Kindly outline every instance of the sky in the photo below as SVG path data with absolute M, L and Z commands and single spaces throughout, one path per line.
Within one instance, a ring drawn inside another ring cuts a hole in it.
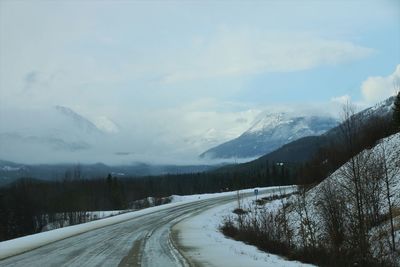
M 113 140 L 119 147 L 108 146 L 107 152 L 121 150 L 134 151 L 136 159 L 168 158 L 183 159 L 192 158 L 214 145 L 238 136 L 249 127 L 260 112 L 282 110 L 337 114 L 341 104 L 351 100 L 360 108 L 370 106 L 392 95 L 396 90 L 394 85 L 400 78 L 400 0 L 370 1 L 288 1 L 55 1 L 1 0 L 0 5 L 0 133 L 14 133 L 32 119 L 43 130 L 52 128 L 53 121 L 37 114 L 52 112 L 56 105 L 67 107 L 86 118 L 108 133 L 125 132 Z M 14 148 L 15 155 L 24 153 L 24 148 Z M 30 161 L 16 156 L 14 160 Z

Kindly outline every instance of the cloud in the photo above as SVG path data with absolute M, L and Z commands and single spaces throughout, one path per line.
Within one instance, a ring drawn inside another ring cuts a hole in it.
M 27 73 L 24 78 L 24 79 L 27 84 L 28 85 L 32 83 L 33 83 L 37 82 L 39 73 L 36 71 L 32 71 L 28 73 Z
M 290 12 L 284 3 L 277 9 L 267 3 L 263 5 L 233 5 L 227 10 L 225 4 L 198 5 L 178 3 L 173 4 L 128 2 L 120 3 L 46 2 L 32 3 L 25 1 L 3 2 L 0 12 L 0 48 L 3 52 L 0 57 L 0 107 L 28 109 L 64 105 L 87 117 L 103 130 L 118 136 L 97 157 L 111 153 L 128 151 L 143 156 L 163 156 L 167 158 L 196 156 L 210 145 L 236 137 L 249 127 L 255 116 L 262 110 L 258 105 L 275 101 L 276 97 L 270 96 L 275 89 L 275 81 L 258 74 L 275 73 L 286 73 L 315 69 L 317 78 L 320 67 L 341 65 L 364 59 L 373 54 L 374 50 L 358 43 L 360 28 L 353 25 L 355 21 L 352 9 L 345 5 L 340 10 L 350 13 L 332 12 L 331 5 L 313 9 L 300 4 Z M 357 12 L 364 17 L 358 22 L 368 29 L 378 20 L 375 16 L 383 12 Z M 41 116 L 31 119 L 31 112 L 21 118 L 51 127 L 53 121 L 47 121 Z M 304 95 L 297 100 L 315 102 L 319 94 Z M 293 79 L 293 92 L 302 90 L 302 84 Z M 345 29 L 353 28 L 347 36 L 341 33 Z M 280 79 L 291 79 L 290 75 L 278 75 Z M 0 128 L 6 129 L 4 120 L 0 120 Z M 329 31 L 325 23 L 330 16 Z M 330 110 L 325 104 L 321 109 Z M 228 103 L 233 100 L 242 103 Z
M 162 83 L 172 83 L 202 79 L 229 76 L 247 75 L 271 72 L 288 72 L 305 70 L 327 65 L 336 65 L 362 59 L 367 57 L 374 53 L 373 49 L 355 44 L 349 41 L 330 40 L 307 34 L 297 34 L 288 32 L 283 35 L 264 31 L 244 29 L 236 30 L 223 29 L 218 31 L 214 35 L 201 38 L 200 45 L 197 37 L 193 42 L 193 46 L 184 56 L 175 58 L 175 63 L 171 70 L 160 79 Z
M 336 97 L 331 98 L 331 102 L 339 104 L 344 105 L 351 102 L 351 96 L 350 96 L 346 94 L 347 95 L 344 95 Z
M 373 103 L 384 100 L 389 97 L 394 95 L 399 90 L 400 80 L 400 63 L 393 73 L 387 76 L 375 76 L 367 78 L 362 84 L 361 89 L 364 100 L 369 103 Z
M 210 99 L 199 99 L 198 101 L 167 109 L 159 109 L 137 113 L 134 117 L 129 114 L 120 113 L 118 117 L 112 119 L 104 116 L 91 118 L 85 114 L 79 114 L 80 117 L 92 122 L 106 134 L 89 133 L 81 130 L 78 124 L 53 108 L 28 109 L 24 108 L 11 110 L 0 108 L 0 114 L 4 114 L 0 121 L 3 127 L 0 131 L 0 144 L 4 149 L 0 152 L 0 157 L 19 162 L 27 162 L 46 163 L 79 161 L 93 163 L 99 161 L 106 163 L 118 164 L 122 162 L 145 161 L 156 163 L 167 162 L 171 163 L 188 160 L 195 161 L 198 155 L 213 146 L 236 137 L 248 128 L 250 123 L 259 111 L 239 104 L 237 108 L 234 103 L 223 103 Z M 84 151 L 54 150 L 51 146 L 56 140 L 58 145 L 87 143 L 91 146 Z M 22 143 L 14 138 L 12 142 L 8 142 L 8 136 L 17 135 L 31 137 L 42 142 Z M 42 156 L 39 158 L 32 156 L 40 150 Z M 123 159 L 119 152 L 125 152 Z

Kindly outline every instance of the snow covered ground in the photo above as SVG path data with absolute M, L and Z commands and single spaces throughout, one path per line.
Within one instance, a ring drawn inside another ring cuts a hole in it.
M 78 235 L 93 230 L 126 221 L 152 213 L 158 212 L 164 209 L 180 206 L 195 201 L 227 196 L 236 195 L 237 191 L 209 194 L 185 196 L 174 196 L 173 199 L 174 199 L 173 203 L 163 205 L 132 212 L 122 214 L 82 224 L 70 226 L 45 232 L 22 237 L 6 241 L 0 242 L 0 259 L 2 259 L 28 251 L 45 245 L 54 242 L 73 236 Z M 240 191 L 243 193 L 249 193 L 254 191 L 254 189 L 248 189 Z M 260 192 L 268 188 L 259 188 Z
M 110 211 L 91 211 L 85 212 L 85 222 L 88 222 L 113 216 L 125 213 L 131 211 L 129 210 L 112 210 Z M 44 232 L 57 229 L 69 226 L 69 222 L 68 218 L 64 218 L 62 213 L 60 213 L 55 215 L 56 220 L 54 221 L 49 223 L 43 227 L 41 232 Z
M 176 241 L 183 249 L 183 253 L 188 260 L 204 266 L 224 266 L 237 267 L 241 266 L 252 267 L 264 266 L 265 267 L 286 266 L 290 267 L 295 266 L 311 266 L 313 265 L 303 264 L 299 262 L 286 260 L 278 256 L 260 251 L 256 247 L 237 241 L 227 238 L 218 230 L 225 217 L 235 215 L 231 212 L 237 207 L 237 202 L 235 201 L 227 204 L 215 207 L 193 217 L 187 219 L 179 223 L 172 229 L 177 235 Z M 256 199 L 253 195 L 242 200 L 243 207 L 250 205 Z M 294 190 L 293 186 L 282 189 L 282 193 L 288 193 Z M 277 201 L 273 201 L 268 208 L 273 209 L 278 208 Z M 258 197 L 263 197 L 278 193 L 278 191 L 269 192 Z
M 387 163 L 387 175 L 391 180 L 389 187 L 390 189 L 391 199 L 394 209 L 399 209 L 400 207 L 400 154 L 400 133 L 398 133 L 380 140 L 378 144 L 373 148 L 362 151 L 359 155 L 362 155 L 363 164 L 367 165 L 371 165 L 375 164 L 377 160 L 381 160 L 382 152 L 384 151 Z M 347 162 L 318 185 L 306 193 L 306 198 L 307 208 L 311 218 L 315 225 L 314 229 L 318 235 L 322 235 L 319 225 L 322 220 L 317 210 L 318 203 L 325 187 L 329 185 L 338 196 L 342 196 L 348 205 L 352 205 L 352 201 L 346 188 L 350 187 L 350 191 L 353 185 L 349 183 L 349 179 L 346 175 L 346 168 L 350 169 L 350 162 Z M 383 193 L 379 197 L 379 209 L 382 214 L 388 213 L 388 207 L 384 182 L 382 179 L 380 186 Z M 292 211 L 289 216 L 294 229 L 298 232 L 300 228 L 300 223 L 302 219 L 298 213 Z M 400 218 L 395 218 L 395 226 L 397 226 L 397 234 L 400 235 L 400 224 L 396 224 Z M 294 200 L 293 196 L 288 201 Z
M 237 194 L 237 191 L 230 191 L 226 192 L 216 193 L 202 194 L 186 195 L 182 196 L 178 195 L 172 195 L 171 198 L 172 198 L 171 203 L 173 203 L 185 201 L 191 201 L 202 200 L 217 197 L 233 195 Z M 263 187 L 257 188 L 260 192 L 265 191 L 263 190 L 279 189 L 279 188 L 283 189 L 294 188 L 294 186 L 284 186 L 278 187 L 280 186 L 276 186 L 272 187 Z M 256 188 L 250 188 L 251 189 L 247 189 L 239 190 L 240 194 L 242 194 L 253 193 Z

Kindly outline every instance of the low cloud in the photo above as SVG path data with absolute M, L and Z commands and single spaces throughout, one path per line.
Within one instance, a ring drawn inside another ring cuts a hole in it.
M 24 80 L 27 84 L 28 85 L 32 83 L 33 83 L 37 82 L 39 73 L 36 71 L 32 71 L 30 72 L 25 75 Z
M 362 84 L 361 89 L 363 97 L 365 102 L 370 103 L 376 103 L 396 94 L 399 90 L 400 84 L 400 65 L 397 65 L 395 71 L 391 74 L 387 76 L 375 76 L 367 78 Z
M 331 98 L 331 102 L 339 104 L 344 105 L 351 102 L 351 98 L 348 94 L 336 97 Z

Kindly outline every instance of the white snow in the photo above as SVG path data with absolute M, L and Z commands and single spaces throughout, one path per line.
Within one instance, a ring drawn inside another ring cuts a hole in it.
M 287 266 L 313 266 L 295 261 L 289 261 L 279 256 L 263 252 L 259 250 L 255 247 L 241 242 L 226 238 L 219 230 L 220 225 L 225 217 L 235 215 L 231 212 L 238 206 L 236 201 L 228 204 L 216 207 L 208 210 L 200 214 L 185 220 L 177 224 L 173 229 L 178 230 L 179 243 L 184 247 L 190 248 L 189 251 L 184 252 L 188 258 L 206 266 L 224 266 L 237 267 L 241 266 L 252 267 L 266 266 L 264 267 Z M 255 199 L 255 196 L 244 199 L 242 204 L 245 206 Z M 279 208 L 278 201 L 271 202 L 271 209 Z M 259 196 L 261 197 L 279 193 L 276 191 Z M 294 191 L 294 187 L 287 187 L 286 192 Z
M 316 236 L 320 239 L 324 238 L 324 231 L 321 227 L 321 216 L 317 208 L 318 201 L 324 186 L 329 183 L 334 191 L 346 199 L 348 198 L 349 193 L 344 190 L 344 185 L 346 182 L 343 177 L 343 170 L 348 163 L 345 164 L 316 186 L 306 193 L 306 204 L 308 215 L 311 221 L 311 224 Z M 375 160 L 374 155 L 379 155 L 382 151 L 382 146 L 385 147 L 387 159 L 389 177 L 395 177 L 390 187 L 391 192 L 395 192 L 391 200 L 394 207 L 396 208 L 400 207 L 400 178 L 400 174 L 398 162 L 400 150 L 400 133 L 398 133 L 381 140 L 378 145 L 373 148 L 364 151 L 359 154 L 370 153 L 368 160 L 372 163 L 371 161 Z M 301 211 L 301 215 L 293 207 L 289 207 L 288 217 L 289 223 L 294 235 L 294 241 L 297 245 L 301 244 L 301 223 L 305 215 Z M 389 233 L 388 228 L 389 230 L 388 220 L 370 231 L 369 236 L 373 250 L 380 245 L 374 241 L 374 237 L 380 229 L 380 234 L 384 233 L 386 228 L 386 233 Z M 388 212 L 388 207 L 386 199 L 381 199 L 380 210 L 383 214 Z M 292 203 L 295 203 L 295 196 L 291 196 L 285 200 Z M 400 215 L 395 220 L 395 226 L 400 226 Z M 280 202 L 276 202 L 277 207 L 273 210 L 278 210 L 282 206 Z M 400 234 L 400 230 L 397 230 L 398 237 Z M 352 205 L 350 201 L 348 206 Z
M 267 129 L 271 129 L 276 127 L 281 124 L 289 123 L 292 121 L 289 119 L 285 118 L 285 114 L 283 113 L 277 113 L 275 114 L 265 114 L 262 118 L 258 118 L 254 124 L 245 132 L 250 133 L 254 133 L 261 132 Z
M 228 191 L 226 192 L 216 193 L 202 194 L 186 195 L 182 196 L 178 195 L 172 195 L 171 198 L 172 198 L 171 203 L 174 203 L 184 201 L 193 201 L 207 199 L 215 197 L 228 196 L 233 194 L 237 194 L 237 191 Z M 255 188 L 245 189 L 239 190 L 240 194 L 250 193 L 254 192 L 255 189 L 258 189 L 260 192 L 264 190 L 281 189 L 294 188 L 294 186 L 275 186 L 273 187 L 265 187 Z
M 121 132 L 120 131 L 120 130 L 116 123 L 114 122 L 110 119 L 104 116 L 98 116 L 100 117 L 96 117 L 93 122 L 97 128 L 106 133 L 112 134 Z
M 0 242 L 0 259 L 2 259 L 28 251 L 45 245 L 57 241 L 103 227 L 125 221 L 163 209 L 173 206 L 178 206 L 184 204 L 183 203 L 176 203 L 164 205 L 127 213 L 111 217 L 77 225 L 70 226 L 49 231 L 22 237 L 6 241 Z
M 133 210 L 112 210 L 108 211 L 89 211 L 85 212 L 86 220 L 86 222 L 88 222 L 113 216 L 114 216 L 132 211 Z M 41 232 L 43 232 L 65 227 L 69 226 L 69 222 L 68 218 L 63 218 L 64 215 L 61 213 L 59 213 L 55 215 L 56 220 L 47 224 L 43 227 Z
M 174 196 L 174 202 L 167 204 L 127 213 L 90 222 L 77 225 L 70 226 L 49 231 L 22 237 L 6 241 L 0 242 L 0 259 L 2 259 L 28 251 L 45 245 L 57 241 L 73 236 L 77 235 L 96 229 L 110 225 L 133 219 L 139 216 L 141 216 L 172 207 L 178 206 L 202 199 L 207 199 L 224 196 L 233 195 L 237 193 L 235 190 L 230 192 L 187 196 Z M 247 189 L 245 190 L 241 190 L 241 192 L 253 192 L 255 189 Z M 267 188 L 259 188 L 260 191 Z

